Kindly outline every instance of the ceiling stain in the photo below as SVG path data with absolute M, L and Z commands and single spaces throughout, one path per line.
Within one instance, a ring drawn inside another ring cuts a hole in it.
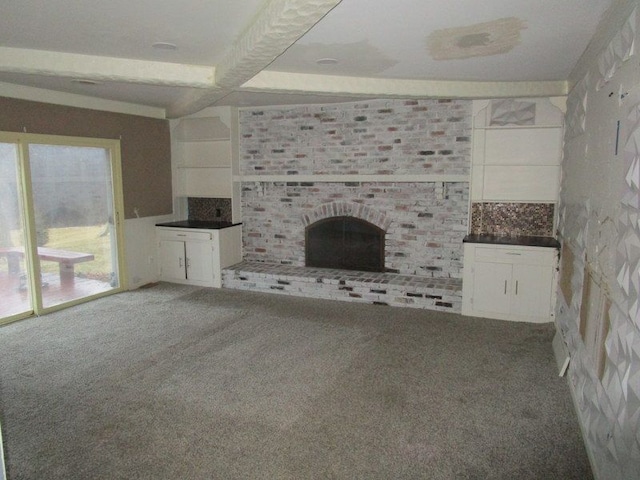
M 520 43 L 521 35 L 521 30 L 527 28 L 525 22 L 515 17 L 507 17 L 488 22 L 466 26 L 437 30 L 431 33 L 427 39 L 427 48 L 432 58 L 436 60 L 450 60 L 495 55 L 509 52 Z
M 315 43 L 303 44 L 297 43 L 293 45 L 270 65 L 269 69 L 277 71 L 343 75 L 373 75 L 381 73 L 397 64 L 399 62 L 388 57 L 376 47 L 371 45 L 367 40 L 350 43 L 334 44 Z M 338 62 L 322 62 L 327 59 L 334 59 Z

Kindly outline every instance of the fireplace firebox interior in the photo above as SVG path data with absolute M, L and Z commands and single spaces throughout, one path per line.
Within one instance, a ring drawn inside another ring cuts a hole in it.
M 306 266 L 311 267 L 344 269 L 362 271 L 381 272 L 385 271 L 384 257 L 385 231 L 368 222 L 354 217 L 341 216 L 320 220 L 306 227 L 306 244 L 305 248 Z

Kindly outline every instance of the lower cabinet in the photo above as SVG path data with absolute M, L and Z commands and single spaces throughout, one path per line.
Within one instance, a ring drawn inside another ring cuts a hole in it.
M 506 246 L 466 243 L 464 249 L 463 309 L 462 313 L 467 315 L 509 320 L 535 322 L 539 323 L 552 321 L 557 263 L 557 250 L 553 248 L 537 247 Z
M 221 269 L 241 261 L 241 226 L 235 226 L 217 230 L 185 229 L 170 227 L 156 227 L 158 240 L 160 275 L 161 280 L 176 283 L 180 283 L 221 288 Z

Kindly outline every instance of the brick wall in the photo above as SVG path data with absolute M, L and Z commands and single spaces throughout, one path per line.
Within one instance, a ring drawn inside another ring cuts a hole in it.
M 471 102 L 447 100 L 377 100 L 364 103 L 335 104 L 324 106 L 308 106 L 258 110 L 241 110 L 240 115 L 240 141 L 241 173 L 250 175 L 320 174 L 468 174 L 470 168 Z
M 443 100 L 377 100 L 372 101 L 324 106 L 302 106 L 240 111 L 240 169 L 244 175 L 291 175 L 292 182 L 243 182 L 242 192 L 244 260 L 304 266 L 304 226 L 325 207 L 332 211 L 350 213 L 386 229 L 385 267 L 390 270 L 405 274 L 444 278 L 462 278 L 462 239 L 467 232 L 469 183 L 417 182 L 409 183 L 385 182 L 296 182 L 294 175 L 331 174 L 453 174 L 468 175 L 470 166 L 471 102 Z

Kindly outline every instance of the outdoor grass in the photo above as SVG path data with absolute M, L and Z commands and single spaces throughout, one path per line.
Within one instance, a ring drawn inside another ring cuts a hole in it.
M 99 226 L 55 228 L 49 228 L 49 240 L 45 246 L 51 248 L 93 254 L 95 258 L 93 261 L 80 263 L 75 265 L 75 272 L 81 274 L 94 278 L 98 276 L 102 277 L 106 275 L 108 277 L 113 269 L 111 255 L 110 235 L 105 225 L 97 225 Z M 58 263 L 42 261 L 41 265 L 42 271 L 57 271 L 58 267 Z

